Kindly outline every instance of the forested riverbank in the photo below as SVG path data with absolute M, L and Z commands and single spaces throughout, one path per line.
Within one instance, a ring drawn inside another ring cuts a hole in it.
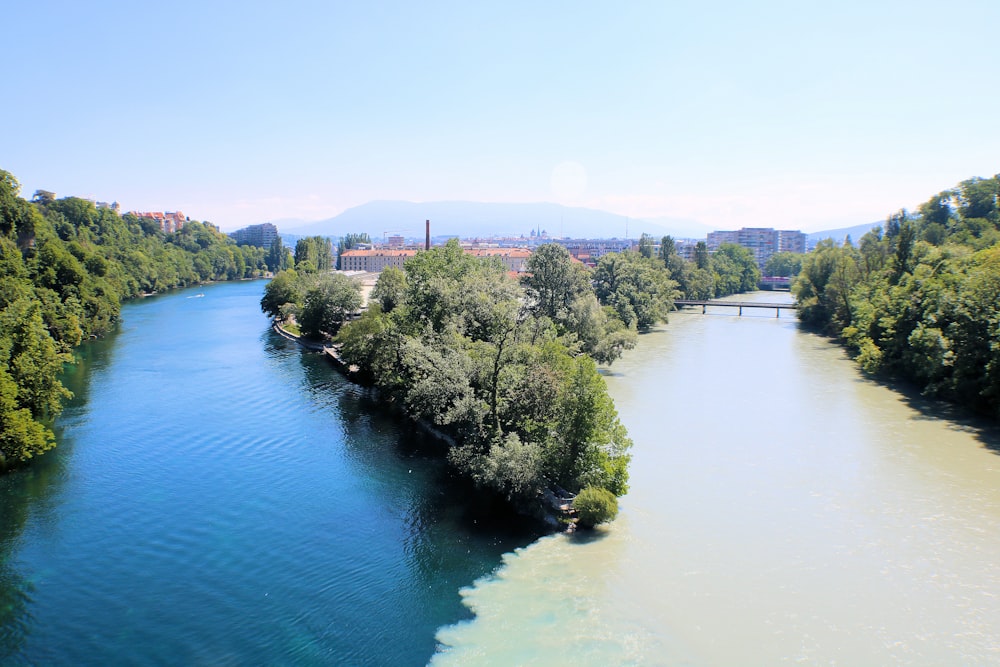
M 64 364 L 72 362 L 72 350 L 84 340 L 103 336 L 117 324 L 122 302 L 147 294 L 209 281 L 261 277 L 268 269 L 267 249 L 237 245 L 210 223 L 188 221 L 176 232 L 164 233 L 155 221 L 98 207 L 91 201 L 73 197 L 59 199 L 40 190 L 30 202 L 20 196 L 20 185 L 14 176 L 0 169 L 0 471 L 25 462 L 56 445 L 51 423 L 70 394 L 59 379 Z
M 873 375 L 899 379 L 915 384 L 925 395 L 947 399 L 1000 420 L 1000 186 L 1000 175 L 989 178 L 972 178 L 931 197 L 914 212 L 902 210 L 888 217 L 884 226 L 866 234 L 856 245 L 849 241 L 840 247 L 825 241 L 804 258 L 801 273 L 794 286 L 803 323 L 836 337 L 854 353 L 863 370 Z
M 376 387 L 382 396 L 414 420 L 429 426 L 449 443 L 447 458 L 453 466 L 484 489 L 499 494 L 528 514 L 550 513 L 571 499 L 582 526 L 612 519 L 618 508 L 614 498 L 626 492 L 629 441 L 596 365 L 611 364 L 637 342 L 637 335 L 666 320 L 677 295 L 719 295 L 755 288 L 761 274 L 747 249 L 727 245 L 711 260 L 703 243 L 695 263 L 678 256 L 671 238 L 664 237 L 657 252 L 651 238 L 644 234 L 636 251 L 606 254 L 591 271 L 557 244 L 542 245 L 530 256 L 524 277 L 511 277 L 497 259 L 485 261 L 465 253 L 456 241 L 418 253 L 403 267 L 383 270 L 373 290 L 368 310 L 357 321 L 347 322 L 360 303 L 359 288 L 343 275 L 318 274 L 312 263 L 296 261 L 296 269 L 279 273 L 266 289 L 260 307 L 278 321 L 292 323 L 304 336 L 335 341 L 342 361 L 356 369 L 354 380 Z

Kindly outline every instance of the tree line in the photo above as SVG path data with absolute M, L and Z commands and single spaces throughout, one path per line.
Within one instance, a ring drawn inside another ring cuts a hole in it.
M 668 272 L 669 278 L 675 282 L 683 298 L 700 300 L 721 297 L 756 290 L 759 286 L 761 272 L 751 251 L 737 244 L 723 243 L 715 253 L 710 253 L 706 242 L 700 240 L 695 246 L 693 260 L 687 260 L 678 254 L 674 239 L 670 236 L 663 236 L 656 256 Z M 655 247 L 651 238 L 643 234 L 639 242 L 639 253 L 648 258 L 653 259 Z
M 798 280 L 793 285 L 799 304 L 799 318 L 809 326 L 839 338 L 854 354 L 865 372 L 912 382 L 927 395 L 955 401 L 994 418 L 1000 418 L 1000 183 L 999 175 L 989 178 L 972 178 L 933 196 L 912 212 L 901 210 L 887 217 L 885 224 L 864 235 L 856 245 L 850 239 L 838 246 L 828 239 L 804 258 Z
M 259 277 L 269 270 L 269 249 L 237 245 L 209 223 L 190 221 L 178 232 L 164 233 L 154 221 L 97 207 L 90 201 L 73 197 L 56 199 L 45 192 L 30 202 L 20 196 L 20 185 L 14 176 L 0 169 L 0 470 L 25 462 L 56 445 L 50 424 L 69 394 L 59 379 L 64 364 L 72 361 L 71 351 L 82 341 L 107 334 L 118 321 L 122 302 L 145 294 L 209 281 Z
M 305 336 L 335 341 L 344 362 L 354 367 L 357 380 L 374 386 L 412 418 L 431 425 L 451 443 L 447 458 L 461 472 L 519 506 L 530 507 L 547 488 L 577 493 L 588 487 L 620 496 L 627 488 L 630 441 L 597 370 L 597 363 L 611 364 L 636 343 L 638 334 L 666 320 L 676 297 L 702 298 L 755 289 L 761 274 L 749 249 L 727 244 L 711 256 L 703 243 L 700 260 L 692 262 L 679 257 L 670 236 L 662 239 L 658 253 L 650 238 L 644 234 L 637 250 L 603 255 L 593 270 L 572 259 L 565 247 L 554 243 L 539 246 L 528 260 L 526 275 L 519 280 L 509 276 L 499 259 L 485 260 L 464 253 L 457 241 L 418 253 L 401 268 L 387 268 L 380 275 L 370 297 L 368 309 L 355 321 L 348 321 L 360 304 L 359 288 L 343 275 L 317 272 L 308 261 L 278 275 L 267 286 L 260 305 L 265 312 Z
M 594 273 L 571 259 L 565 248 L 553 244 L 540 247 L 528 262 L 529 275 L 521 281 L 510 276 L 499 259 L 471 257 L 453 239 L 447 245 L 416 253 L 402 268 L 386 268 L 373 288 L 367 310 L 356 322 L 334 317 L 318 328 L 311 314 L 322 291 L 338 294 L 329 310 L 342 314 L 358 298 L 337 285 L 345 276 L 317 276 L 297 271 L 280 273 L 265 289 L 261 308 L 278 319 L 298 319 L 303 333 L 335 339 L 343 361 L 356 367 L 358 381 L 375 386 L 410 417 L 430 425 L 449 442 L 447 459 L 461 472 L 522 508 L 537 507 L 538 495 L 551 488 L 576 493 L 589 486 L 620 496 L 626 491 L 630 441 L 599 374 L 596 360 L 609 363 L 634 344 L 637 332 L 667 318 L 675 290 L 664 269 L 635 253 L 605 259 Z

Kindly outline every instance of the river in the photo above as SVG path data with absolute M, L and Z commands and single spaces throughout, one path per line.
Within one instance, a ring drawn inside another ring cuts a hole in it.
M 617 522 L 591 536 L 551 536 L 505 557 L 503 569 L 462 592 L 478 618 L 439 631 L 439 639 L 452 649 L 435 657 L 438 665 L 988 665 L 1000 664 L 1000 465 L 997 433 L 974 423 L 948 420 L 939 408 L 866 380 L 842 351 L 822 338 L 799 331 L 794 315 L 769 311 L 711 308 L 672 315 L 670 324 L 648 335 L 609 372 L 606 380 L 634 443 L 630 489 Z M 774 294 L 758 293 L 756 300 L 774 301 Z
M 66 378 L 76 397 L 58 422 L 59 448 L 27 470 L 0 477 L 0 658 L 2 664 L 282 664 L 419 665 L 543 665 L 1000 664 L 1000 464 L 996 434 L 863 378 L 843 352 L 823 339 L 800 331 L 792 314 L 766 311 L 691 310 L 646 336 L 606 373 L 609 389 L 635 442 L 631 486 L 618 521 L 591 534 L 538 537 L 483 509 L 459 510 L 472 496 L 404 425 L 318 358 L 272 334 L 257 306 L 263 283 L 220 284 L 128 304 L 119 333 L 83 349 L 82 363 Z
M 26 470 L 0 477 L 0 664 L 67 665 L 344 665 L 423 665 L 434 652 L 436 628 L 469 616 L 458 590 L 494 570 L 503 553 L 530 543 L 538 534 L 490 518 L 489 508 L 464 509 L 471 495 L 403 424 L 333 370 L 327 361 L 272 333 L 259 307 L 263 281 L 214 285 L 162 295 L 126 305 L 118 334 L 81 348 L 82 361 L 65 379 L 76 396 L 58 421 L 58 447 Z

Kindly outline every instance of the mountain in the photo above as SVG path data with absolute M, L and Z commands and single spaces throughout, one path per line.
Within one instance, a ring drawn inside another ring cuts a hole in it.
M 852 242 L 856 243 L 862 236 L 872 229 L 883 224 L 882 222 L 874 222 L 853 226 L 828 230 L 807 234 L 807 247 L 812 248 L 820 241 L 830 238 L 834 240 L 836 244 L 842 244 L 848 235 L 852 238 Z
M 463 238 L 494 236 L 530 236 L 532 231 L 546 231 L 551 237 L 596 238 L 637 238 L 644 232 L 658 238 L 668 234 L 681 238 L 704 238 L 711 228 L 695 221 L 676 218 L 657 218 L 642 220 L 599 210 L 565 206 L 548 203 L 489 203 L 456 201 L 419 203 L 400 201 L 374 201 L 347 210 L 333 218 L 280 230 L 284 239 L 287 233 L 298 237 L 316 235 L 338 237 L 351 232 L 366 232 L 374 239 L 380 239 L 385 235 L 398 234 L 408 238 L 423 239 L 425 231 L 424 220 L 430 220 L 432 237 L 459 236 Z
M 546 231 L 551 237 L 586 238 L 639 238 L 643 232 L 657 239 L 668 234 L 677 239 L 705 239 L 715 228 L 690 219 L 663 217 L 638 219 L 600 210 L 546 203 L 492 203 L 457 201 L 423 202 L 390 201 L 369 202 L 349 209 L 334 217 L 314 222 L 292 219 L 275 221 L 285 243 L 294 247 L 295 240 L 307 236 L 326 236 L 337 238 L 349 233 L 367 232 L 373 240 L 380 240 L 389 235 L 401 235 L 410 239 L 423 240 L 425 231 L 424 220 L 431 220 L 431 235 L 435 238 L 457 236 L 463 238 L 498 236 L 530 236 L 531 232 Z M 807 247 L 813 247 L 821 240 L 829 238 L 840 244 L 849 234 L 854 242 L 881 222 L 865 224 L 816 232 L 807 234 Z

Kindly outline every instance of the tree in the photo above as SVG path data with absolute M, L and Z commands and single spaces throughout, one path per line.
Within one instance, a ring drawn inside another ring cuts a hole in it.
M 669 279 L 664 268 L 634 252 L 606 254 L 600 258 L 593 277 L 595 293 L 602 304 L 611 306 L 626 326 L 644 330 L 666 320 L 669 312 L 672 308 L 677 284 Z
M 604 488 L 589 486 L 580 491 L 573 501 L 573 508 L 577 511 L 578 525 L 582 528 L 592 528 L 599 524 L 612 521 L 618 514 L 618 502 L 614 494 Z
M 560 244 L 550 243 L 539 246 L 527 260 L 527 274 L 522 280 L 527 290 L 535 311 L 548 317 L 557 322 L 564 321 L 573 302 L 582 294 L 589 290 L 585 273 L 586 269 L 580 264 L 575 264 L 568 250 Z
M 261 310 L 272 318 L 283 319 L 286 312 L 285 308 L 289 303 L 300 308 L 304 300 L 304 292 L 298 273 L 290 269 L 279 273 L 265 286 L 263 295 L 260 302 Z
M 670 262 L 672 257 L 676 256 L 676 246 L 674 240 L 670 235 L 667 235 L 662 237 L 660 246 L 659 257 L 666 268 L 671 269 Z
M 798 275 L 801 270 L 804 253 L 784 252 L 778 252 L 770 256 L 765 264 L 763 274 L 770 276 L 793 277 Z
M 641 256 L 647 259 L 651 259 L 653 257 L 654 249 L 652 238 L 647 233 L 643 233 L 640 238 L 638 245 L 638 251 Z
M 317 337 L 336 334 L 349 315 L 354 313 L 361 307 L 361 288 L 357 282 L 341 273 L 320 275 L 311 287 L 307 290 L 299 318 L 299 325 L 304 335 Z
M 280 236 L 277 236 L 268 248 L 266 258 L 266 265 L 268 270 L 275 274 L 291 267 L 292 260 L 290 252 L 284 245 Z
M 698 269 L 709 269 L 710 260 L 707 245 L 704 241 L 697 241 L 695 248 L 695 262 Z
M 719 297 L 731 294 L 748 292 L 758 289 L 761 274 L 752 252 L 748 248 L 735 244 L 723 243 L 711 258 L 711 267 L 716 277 L 716 291 L 715 296 Z
M 405 272 L 399 268 L 390 266 L 382 271 L 370 295 L 371 300 L 379 303 L 382 311 L 387 313 L 391 312 L 405 301 L 407 282 Z
M 332 244 L 329 238 L 318 236 L 312 236 L 300 239 L 296 243 L 295 255 L 294 257 L 296 270 L 307 273 L 317 272 L 324 272 L 330 270 L 334 266 Z
M 358 247 L 362 244 L 371 244 L 371 239 L 367 233 L 348 233 L 338 241 L 337 261 L 336 268 L 341 271 L 342 267 L 341 258 L 344 252 Z

